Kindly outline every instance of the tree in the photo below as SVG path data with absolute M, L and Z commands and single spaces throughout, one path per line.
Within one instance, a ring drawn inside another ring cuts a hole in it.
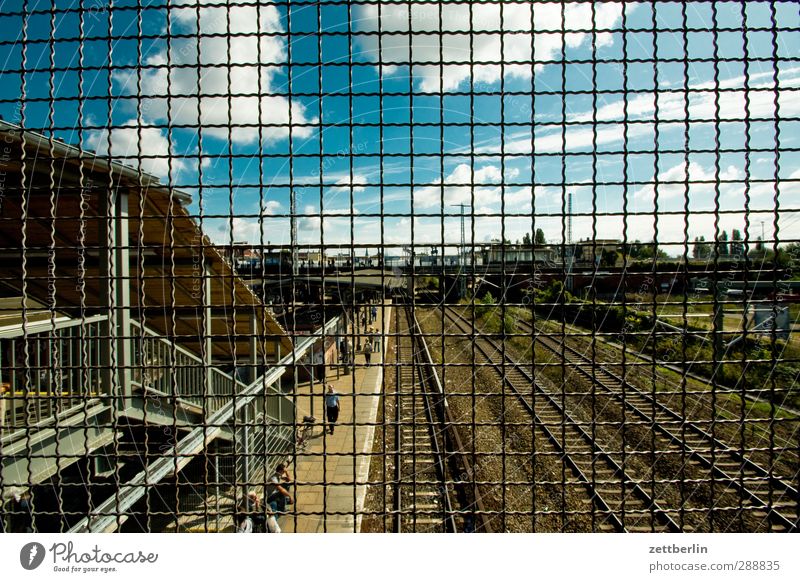
M 790 267 L 800 261 L 800 243 L 791 243 L 778 249 L 774 259 L 776 265 L 782 268 Z
M 727 232 L 723 230 L 718 239 L 717 244 L 717 250 L 718 256 L 722 257 L 726 257 L 729 255 L 728 236 Z
M 637 239 L 632 242 L 625 244 L 623 248 L 625 254 L 629 256 L 632 259 L 637 259 L 641 258 L 641 249 L 642 245 L 641 240 Z
M 702 242 L 704 241 L 704 237 L 695 237 L 693 246 L 692 255 L 693 259 L 700 259 L 704 257 L 702 255 L 703 251 Z
M 787 245 L 784 250 L 790 258 L 794 261 L 800 261 L 800 243 L 795 242 Z
M 613 249 L 602 250 L 601 257 L 601 266 L 610 267 L 615 266 L 617 261 L 618 255 L 617 251 Z
M 537 228 L 535 234 L 535 241 L 534 241 L 536 245 L 545 245 L 546 243 L 546 239 L 543 231 L 541 228 Z
M 733 229 L 732 234 L 732 241 L 730 245 L 730 255 L 737 259 L 737 260 L 743 258 L 745 254 L 745 250 L 744 245 L 742 241 L 742 235 L 739 229 Z
M 695 237 L 693 252 L 693 258 L 700 259 L 707 259 L 711 257 L 713 253 L 712 248 L 712 243 L 706 241 L 705 236 Z
M 624 244 L 624 251 L 632 260 L 649 260 L 654 258 L 661 259 L 670 257 L 667 253 L 659 249 L 657 243 L 653 241 L 643 243 L 637 239 L 631 243 Z
M 658 248 L 658 243 L 651 241 L 647 243 L 640 243 L 634 248 L 638 249 L 635 254 L 631 251 L 630 256 L 635 259 L 642 260 L 663 259 L 668 258 L 668 254 L 664 251 Z
M 525 233 L 522 240 L 524 246 L 531 246 L 531 238 L 530 233 Z

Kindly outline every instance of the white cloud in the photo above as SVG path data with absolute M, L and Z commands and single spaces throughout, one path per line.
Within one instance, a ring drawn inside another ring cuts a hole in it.
M 400 65 L 411 64 L 413 74 L 420 82 L 420 89 L 425 92 L 452 91 L 471 76 L 475 83 L 493 83 L 499 80 L 502 72 L 511 77 L 530 78 L 532 72 L 530 64 L 513 64 L 521 62 L 553 60 L 563 49 L 563 45 L 574 48 L 591 41 L 591 30 L 617 27 L 622 15 L 623 3 L 604 2 L 600 4 L 566 3 L 563 21 L 561 4 L 507 1 L 467 5 L 435 2 L 409 3 L 382 2 L 359 6 L 355 12 L 354 30 L 374 34 L 358 36 L 358 45 L 366 59 L 389 65 L 381 73 L 392 74 Z M 605 32 L 596 34 L 597 47 L 612 44 L 613 34 Z M 629 4 L 627 11 L 635 9 L 636 4 Z
M 141 69 L 142 112 L 147 122 L 163 122 L 169 119 L 174 124 L 203 125 L 203 134 L 238 143 L 254 143 L 261 137 L 266 143 L 288 138 L 290 118 L 292 135 L 303 138 L 311 135 L 316 120 L 308 117 L 303 105 L 276 94 L 275 77 L 287 60 L 285 37 L 273 34 L 284 32 L 277 8 L 271 4 L 240 4 L 225 6 L 208 6 L 211 0 L 179 0 L 172 6 L 173 32 L 222 35 L 197 38 L 171 38 L 169 53 L 164 49 L 146 58 Z M 116 82 L 129 92 L 137 92 L 137 78 L 134 72 L 115 75 Z M 232 36 L 228 32 L 250 34 L 254 36 Z M 246 124 L 253 127 L 228 127 Z
M 691 256 L 693 239 L 702 235 L 707 240 L 712 240 L 718 226 L 719 232 L 726 231 L 730 235 L 733 229 L 738 229 L 745 235 L 745 212 L 715 215 L 714 213 L 692 213 L 685 219 L 684 214 L 661 214 L 654 217 L 650 215 L 629 216 L 627 220 L 627 241 L 638 240 L 644 242 L 651 241 L 656 236 L 655 225 L 658 227 L 658 241 L 663 250 L 674 256 L 684 254 L 684 247 L 688 247 L 687 252 Z M 765 225 L 765 236 L 768 240 L 774 237 L 773 222 L 774 214 L 765 212 L 761 213 L 755 212 L 749 214 L 749 241 L 755 241 L 761 234 L 761 220 Z M 612 216 L 599 223 L 597 229 L 597 238 L 622 238 L 623 228 L 623 216 Z M 800 215 L 795 212 L 781 213 L 778 222 L 783 239 L 787 238 L 786 232 L 796 230 Z M 580 236 L 585 237 L 590 230 L 583 228 Z
M 273 200 L 262 199 L 261 204 L 262 214 L 267 215 L 272 215 L 282 208 L 282 204 L 277 201 Z
M 440 206 L 443 194 L 445 206 L 456 204 L 473 204 L 477 207 L 495 204 L 500 201 L 502 176 L 501 167 L 494 165 L 486 165 L 474 170 L 467 164 L 460 164 L 444 179 L 444 187 L 440 183 L 415 189 L 413 195 L 414 207 L 425 209 Z M 518 175 L 518 170 L 506 168 L 506 181 L 511 180 Z M 476 185 L 487 185 L 482 187 L 476 187 Z
M 264 198 L 260 201 L 261 217 L 252 215 L 252 212 L 259 212 L 254 209 L 249 216 L 236 216 L 220 218 L 216 217 L 203 221 L 212 241 L 217 244 L 228 244 L 232 241 L 246 241 L 252 244 L 258 244 L 269 241 L 278 243 L 288 241 L 289 232 L 288 227 L 289 219 L 282 219 L 270 218 L 283 208 L 281 202 Z M 286 229 L 282 228 L 285 223 Z
M 594 128 L 589 124 L 585 126 L 539 125 L 534 140 L 533 146 L 537 154 L 581 150 L 590 150 L 593 144 L 599 146 L 623 141 L 625 134 L 625 125 L 620 123 L 611 125 L 599 125 Z M 503 150 L 504 154 L 532 154 L 532 147 L 530 134 L 523 137 L 513 136 L 506 136 Z M 654 133 L 654 125 L 646 123 L 627 124 L 627 139 L 631 139 Z M 479 153 L 499 153 L 499 142 L 495 139 L 493 143 L 487 143 L 474 149 Z M 562 126 L 564 135 L 562 139 Z
M 262 236 L 262 230 L 266 231 L 268 229 L 262 229 L 259 219 L 250 217 L 246 218 L 240 217 L 233 217 L 233 240 L 238 241 L 246 241 L 252 243 L 260 243 Z M 231 237 L 226 236 L 225 239 L 230 239 Z M 265 242 L 268 239 L 264 238 Z
M 298 239 L 300 243 L 309 244 L 320 243 L 323 236 L 325 244 L 359 243 L 374 239 L 379 229 L 375 230 L 376 225 L 380 224 L 379 218 L 366 220 L 359 216 L 359 210 L 354 208 L 351 213 L 350 208 L 325 208 L 324 217 L 319 214 L 319 208 L 312 205 L 306 205 L 302 210 L 302 215 L 298 220 Z M 351 240 L 351 225 L 354 233 Z
M 351 181 L 350 176 L 344 176 L 336 181 L 336 186 L 331 187 L 330 190 L 333 193 L 349 193 L 352 185 L 352 188 L 353 193 L 357 193 L 364 192 L 366 188 L 363 186 L 369 182 L 364 175 L 358 174 L 354 174 Z
M 688 183 L 688 194 L 690 199 L 714 192 L 715 181 L 728 182 L 741 180 L 743 175 L 738 168 L 731 166 L 721 168 L 718 173 L 712 168 L 706 168 L 695 162 L 688 163 L 682 162 L 658 174 L 659 183 L 657 193 L 659 203 L 670 199 L 683 198 L 687 192 Z M 640 201 L 650 203 L 656 201 L 656 192 L 655 185 L 651 184 L 638 189 L 633 196 Z M 730 187 L 730 184 L 722 184 L 722 188 Z
M 747 80 L 743 77 L 721 80 L 718 85 L 726 90 L 717 92 L 714 86 L 708 82 L 688 86 L 688 93 L 674 89 L 668 92 L 637 93 L 628 100 L 626 110 L 624 98 L 601 104 L 594 113 L 589 110 L 567 115 L 570 121 L 578 122 L 638 120 L 655 120 L 658 104 L 658 121 L 719 119 L 723 121 L 744 120 L 747 113 L 750 118 L 774 118 L 776 114 L 775 100 L 776 96 L 781 115 L 785 117 L 800 115 L 800 101 L 795 90 L 775 91 L 771 79 L 758 83 L 752 82 L 767 75 L 759 74 Z M 796 87 L 800 82 L 800 67 L 783 71 L 780 87 L 786 89 Z M 743 88 L 746 80 L 749 88 Z
M 567 152 L 591 149 L 592 145 L 607 145 L 654 134 L 656 117 L 656 100 L 658 107 L 657 118 L 659 122 L 674 122 L 687 121 L 691 124 L 702 120 L 741 121 L 748 119 L 774 119 L 776 115 L 776 96 L 781 118 L 800 117 L 800 102 L 795 91 L 788 89 L 800 84 L 800 68 L 785 71 L 780 86 L 787 89 L 775 91 L 771 80 L 758 84 L 750 82 L 748 90 L 738 89 L 719 92 L 698 89 L 699 85 L 690 87 L 688 92 L 660 92 L 638 93 L 627 100 L 627 109 L 623 98 L 599 104 L 595 112 L 589 110 L 567 113 L 567 121 L 581 125 L 539 124 L 533 144 L 537 153 Z M 528 154 L 532 152 L 531 139 L 529 135 L 505 137 L 503 151 L 507 154 Z M 500 142 L 496 139 L 475 148 L 479 153 L 499 153 Z M 719 83 L 726 86 L 736 86 L 744 78 Z M 679 127 L 674 124 L 659 126 L 662 136 L 668 129 Z M 604 122 L 620 122 L 593 125 L 593 121 Z M 637 123 L 625 124 L 626 119 Z
M 96 130 L 89 133 L 86 142 L 87 146 L 95 151 L 98 155 L 111 157 L 113 161 L 136 167 L 144 172 L 166 180 L 174 176 L 186 167 L 185 160 L 178 158 L 169 158 L 176 153 L 170 148 L 169 140 L 162 129 L 145 125 L 139 126 L 132 119 L 123 126 L 110 129 Z

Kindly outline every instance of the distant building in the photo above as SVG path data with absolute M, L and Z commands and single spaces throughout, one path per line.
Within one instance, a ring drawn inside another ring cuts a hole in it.
M 605 252 L 614 251 L 618 253 L 622 253 L 622 242 L 618 239 L 588 239 L 573 244 L 574 252 L 574 261 L 577 263 L 599 265 Z
M 544 245 L 536 246 L 521 244 L 513 244 L 509 243 L 503 244 L 498 241 L 494 241 L 481 245 L 477 248 L 477 253 L 480 257 L 484 265 L 506 263 L 504 264 L 525 263 L 551 263 L 557 260 L 558 253 L 557 249 L 549 245 Z

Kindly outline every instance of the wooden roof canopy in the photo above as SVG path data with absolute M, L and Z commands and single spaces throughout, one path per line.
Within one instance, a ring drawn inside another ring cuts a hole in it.
M 125 246 L 109 240 L 109 204 L 123 193 L 128 193 L 127 221 L 131 317 L 199 355 L 204 316 L 210 317 L 214 361 L 250 360 L 251 336 L 256 336 L 259 354 L 274 357 L 276 342 L 280 342 L 282 355 L 293 349 L 291 339 L 247 285 L 239 278 L 187 211 L 189 196 L 162 184 L 153 176 L 0 120 L 0 284 L 22 295 L 29 295 L 59 312 L 75 318 L 108 310 L 107 257 Z

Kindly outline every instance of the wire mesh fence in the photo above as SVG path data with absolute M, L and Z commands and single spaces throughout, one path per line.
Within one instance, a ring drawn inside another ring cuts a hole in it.
M 533 2 L 512 1 L 0 0 L 0 418 L 2 526 L 5 531 L 434 531 L 794 531 L 799 520 L 798 281 L 800 10 L 795 2 Z

